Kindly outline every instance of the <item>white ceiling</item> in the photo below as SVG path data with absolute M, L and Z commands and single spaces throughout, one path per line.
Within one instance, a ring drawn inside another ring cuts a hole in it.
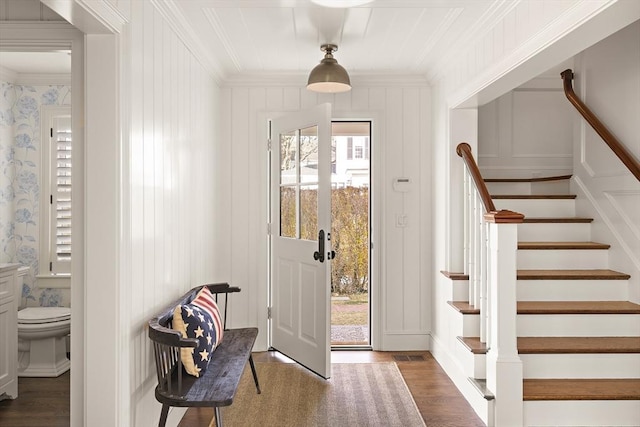
M 201 48 L 205 54 L 204 62 L 208 62 L 223 79 L 254 75 L 285 74 L 301 75 L 309 72 L 324 56 L 319 47 L 324 43 L 334 43 L 339 47 L 334 56 L 352 75 L 415 75 L 427 77 L 436 73 L 439 67 L 458 50 L 466 45 L 479 32 L 491 25 L 491 19 L 500 15 L 500 10 L 509 7 L 510 1 L 498 0 L 375 0 L 365 5 L 349 8 L 331 8 L 319 6 L 308 0 L 165 0 L 164 5 L 167 13 Z

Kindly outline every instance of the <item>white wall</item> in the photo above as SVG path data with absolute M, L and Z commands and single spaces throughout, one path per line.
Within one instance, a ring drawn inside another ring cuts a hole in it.
M 374 218 L 378 227 L 373 237 L 378 281 L 372 283 L 372 307 L 378 313 L 379 325 L 374 323 L 374 345 L 380 349 L 427 348 L 430 329 L 430 290 L 428 278 L 431 267 L 431 254 L 429 249 L 431 196 L 430 91 L 425 85 L 399 86 L 370 86 L 354 83 L 354 89 L 349 93 L 333 95 L 318 95 L 298 86 L 231 86 L 222 91 L 222 113 L 223 135 L 216 150 L 220 155 L 216 164 L 217 201 L 231 200 L 219 205 L 223 218 L 216 223 L 216 242 L 225 242 L 217 247 L 215 270 L 217 277 L 243 289 L 240 298 L 233 298 L 232 326 L 258 325 L 261 329 L 257 349 L 266 350 L 267 260 L 267 180 L 266 119 L 283 113 L 297 111 L 325 102 L 332 102 L 334 118 L 374 119 L 372 142 Z M 392 190 L 393 177 L 409 177 L 412 183 L 410 193 L 399 193 Z M 409 225 L 405 228 L 395 227 L 396 214 L 407 214 Z
M 129 258 L 124 266 L 128 273 L 122 283 L 128 304 L 120 310 L 127 319 L 128 328 L 120 332 L 120 339 L 129 344 L 122 356 L 122 366 L 127 372 L 129 386 L 121 397 L 129 412 L 124 411 L 119 425 L 156 426 L 161 410 L 153 391 L 157 383 L 151 346 L 147 336 L 146 322 L 163 307 L 188 289 L 213 280 L 220 273 L 215 270 L 213 230 L 229 200 L 212 198 L 217 157 L 218 89 L 211 76 L 187 48 L 150 1 L 133 1 L 131 5 L 131 20 L 125 35 L 123 58 L 125 83 L 122 88 L 123 120 L 129 120 L 129 130 L 123 139 L 124 165 L 123 203 L 125 243 Z
M 578 214 L 595 218 L 591 239 L 612 244 L 609 257 L 610 268 L 625 272 L 632 275 L 629 297 L 633 302 L 640 302 L 640 183 L 628 170 L 585 120 L 575 112 L 576 129 L 574 147 L 575 152 L 573 190 L 579 193 Z M 581 53 L 576 59 L 574 88 L 577 94 L 636 159 L 640 162 L 640 20 L 632 24 Z
M 72 384 L 71 425 L 130 426 L 157 426 L 161 408 L 153 395 L 157 383 L 151 346 L 147 336 L 146 322 L 160 309 L 191 287 L 213 281 L 213 229 L 222 201 L 215 201 L 211 195 L 214 182 L 215 145 L 218 134 L 218 89 L 215 81 L 150 0 L 129 1 L 94 2 L 89 5 L 51 0 L 46 3 L 85 32 L 86 133 L 85 162 L 74 175 L 86 178 L 77 188 L 84 197 L 85 224 L 78 235 L 84 238 L 78 269 L 74 266 L 72 337 Z M 171 410 L 169 425 L 175 425 L 184 410 Z
M 541 78 L 519 87 L 498 98 L 478 108 L 478 148 L 477 161 L 484 178 L 527 178 L 564 175 L 571 174 L 573 167 L 573 109 L 562 91 L 562 80 L 558 71 L 553 79 Z

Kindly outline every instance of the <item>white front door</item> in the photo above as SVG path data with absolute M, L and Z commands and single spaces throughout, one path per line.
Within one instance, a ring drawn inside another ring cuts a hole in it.
M 292 114 L 273 120 L 271 127 L 271 339 L 272 347 L 325 378 L 329 378 L 331 374 L 330 353 L 330 297 L 331 261 L 332 255 L 330 242 L 331 210 L 331 104 L 322 104 L 308 111 Z

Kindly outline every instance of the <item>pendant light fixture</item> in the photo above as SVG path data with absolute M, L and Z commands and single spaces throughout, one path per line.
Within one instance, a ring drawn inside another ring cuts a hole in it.
M 333 54 L 338 49 L 337 45 L 331 44 L 323 44 L 320 49 L 326 54 L 321 61 L 311 72 L 308 79 L 307 89 L 312 91 L 326 93 L 332 93 L 345 92 L 351 89 L 350 79 L 346 70 L 338 64 L 336 59 L 334 59 Z

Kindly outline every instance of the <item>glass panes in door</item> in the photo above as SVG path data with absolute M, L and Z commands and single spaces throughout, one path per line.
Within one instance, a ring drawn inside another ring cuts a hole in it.
M 318 232 L 318 221 L 317 217 L 318 199 L 318 126 L 312 126 L 280 134 L 279 140 L 280 148 L 280 236 L 306 240 L 316 240 Z

